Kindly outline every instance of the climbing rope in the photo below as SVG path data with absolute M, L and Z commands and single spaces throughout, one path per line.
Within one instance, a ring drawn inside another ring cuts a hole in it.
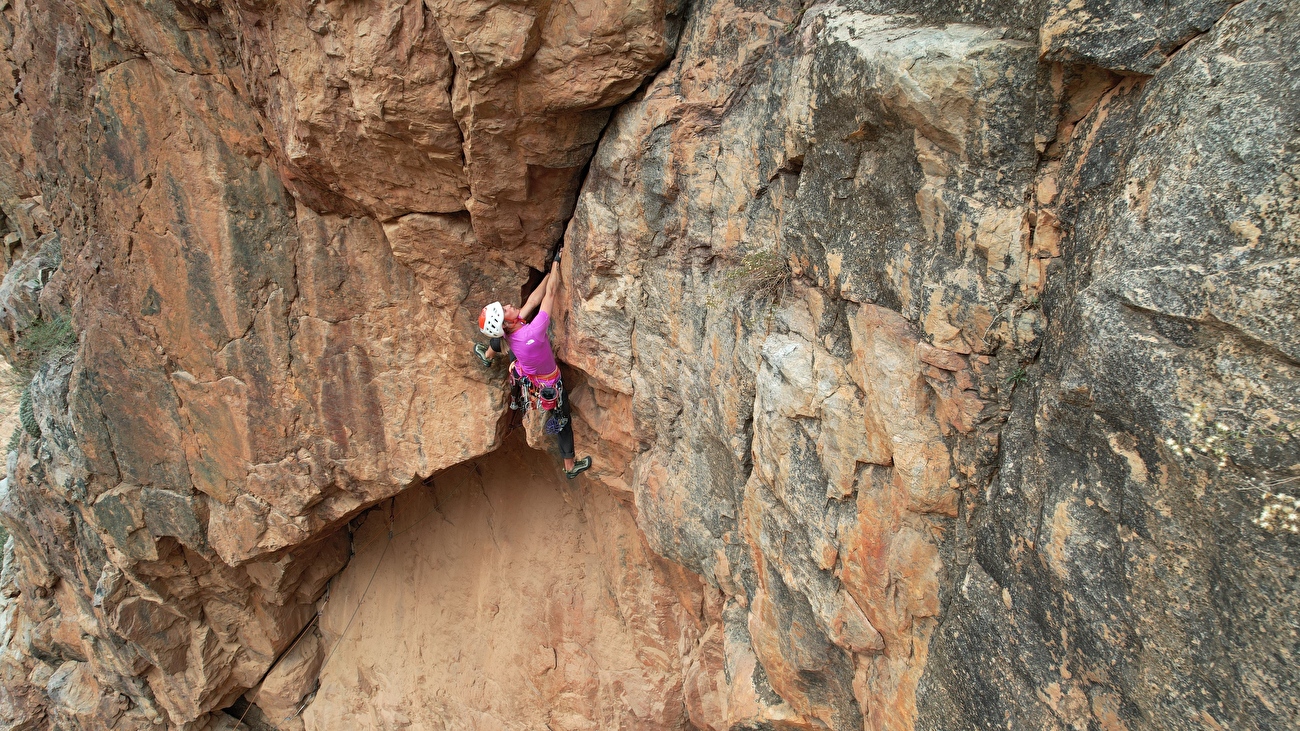
M 341 634 L 318 671 L 318 676 L 323 673 L 333 655 L 342 644 L 350 628 L 366 598 L 369 590 L 386 555 L 394 537 L 390 521 L 390 527 L 387 541 L 358 603 Z M 282 723 L 298 716 L 305 708 L 308 703 L 304 702 L 297 709 L 294 714 L 283 719 Z
M 285 652 L 278 656 L 276 662 L 273 662 L 262 675 L 257 683 L 252 687 L 259 687 L 266 678 L 275 667 L 278 660 L 289 655 L 319 618 L 319 614 L 315 614 L 303 628 L 290 646 Z M 254 703 L 249 701 L 237 722 L 236 729 L 241 724 Z

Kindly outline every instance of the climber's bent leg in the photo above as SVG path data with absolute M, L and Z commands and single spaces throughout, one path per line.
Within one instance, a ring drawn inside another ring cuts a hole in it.
M 555 410 L 553 416 L 564 420 L 565 424 L 556 435 L 558 447 L 563 458 L 566 477 L 572 480 L 592 465 L 591 456 L 586 456 L 581 459 L 576 459 L 572 421 L 567 401 L 566 393 Z
M 563 426 L 556 435 L 557 443 L 561 456 L 564 460 L 566 470 L 573 469 L 575 454 L 575 446 L 572 421 L 568 404 L 568 395 L 564 394 L 553 414 L 555 418 L 564 422 Z

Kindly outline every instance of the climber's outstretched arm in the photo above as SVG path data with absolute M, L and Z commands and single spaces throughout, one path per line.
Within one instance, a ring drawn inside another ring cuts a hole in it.
M 545 295 L 548 283 L 552 274 L 548 273 L 533 291 L 528 299 L 520 309 L 520 316 L 527 319 L 535 312 L 541 303 Z
M 549 315 L 552 313 L 555 303 L 555 295 L 558 290 L 561 278 L 560 270 L 558 266 L 559 262 L 558 257 L 552 264 L 551 269 L 543 283 L 545 292 L 540 305 L 541 310 Z M 539 290 L 543 289 L 543 286 L 539 286 Z

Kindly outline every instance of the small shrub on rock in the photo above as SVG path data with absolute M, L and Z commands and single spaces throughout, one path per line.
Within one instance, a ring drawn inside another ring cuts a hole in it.
M 789 261 L 776 252 L 768 250 L 758 250 L 745 255 L 737 268 L 727 272 L 723 277 L 724 287 L 728 295 L 768 300 L 779 301 L 789 284 L 792 276 Z
M 77 338 L 70 319 L 66 315 L 50 320 L 38 320 L 25 330 L 17 340 L 15 360 L 12 364 L 15 377 L 23 385 L 29 382 L 42 363 L 59 358 L 72 352 L 75 347 Z

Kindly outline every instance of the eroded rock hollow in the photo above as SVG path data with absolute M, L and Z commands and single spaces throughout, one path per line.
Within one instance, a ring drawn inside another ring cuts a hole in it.
M 1300 545 L 1300 13 L 1267 1 L 680 0 L 465 2 L 434 0 L 0 0 L 0 227 L 4 236 L 0 334 L 20 423 L 9 442 L 0 518 L 9 534 L 0 581 L 0 720 L 10 729 L 567 729 L 1279 729 L 1300 726 L 1296 574 Z M 508 411 L 503 368 L 480 366 L 470 349 L 483 303 L 518 300 L 561 244 L 562 303 L 553 332 L 589 473 L 565 481 L 540 422 Z

